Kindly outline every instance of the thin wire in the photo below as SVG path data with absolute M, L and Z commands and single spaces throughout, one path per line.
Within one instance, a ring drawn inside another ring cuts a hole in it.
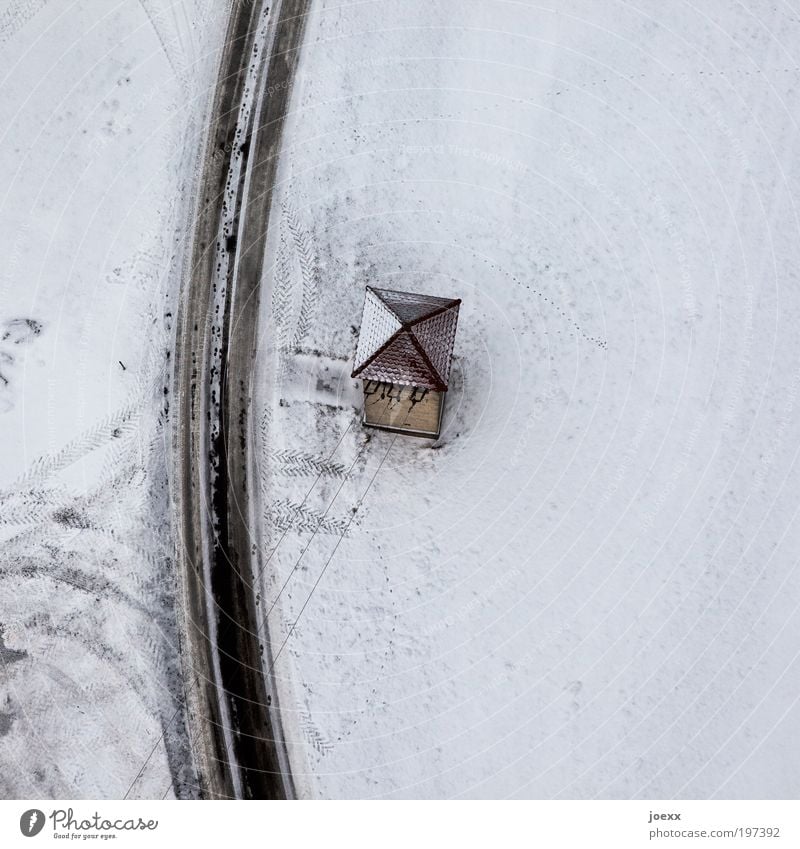
M 324 575 L 337 550 L 374 482 L 378 474 L 389 454 L 397 438 L 395 435 L 378 467 L 372 477 L 366 489 L 361 497 L 346 526 L 340 535 L 322 570 L 289 630 L 280 647 L 275 655 L 266 676 L 271 675 L 281 654 Z M 303 555 L 298 560 L 298 564 Z
M 269 617 L 300 563 L 304 555 L 310 546 L 322 525 L 330 509 L 340 494 L 352 471 L 362 454 L 364 450 L 369 443 L 365 442 L 359 450 L 337 490 L 320 517 L 309 539 L 289 573 L 281 588 L 263 618 L 262 625 L 266 624 Z M 289 528 L 284 532 L 284 536 L 288 532 Z
M 281 653 L 337 550 L 378 474 L 389 454 L 397 438 L 395 434 L 386 452 L 338 540 L 330 556 L 273 660 L 265 676 L 270 676 Z M 350 474 L 369 443 L 365 441 L 362 445 L 336 493 L 329 503 L 316 526 L 309 541 L 299 556 L 297 561 L 262 621 L 262 626 L 266 627 L 269 616 L 277 603 L 308 548 L 319 530 L 325 517 L 340 493 Z M 136 783 L 142 775 L 147 765 L 168 731 L 181 711 L 187 695 L 199 681 L 201 676 L 197 675 L 170 719 L 124 795 L 123 800 L 127 798 Z M 277 551 L 291 527 L 291 523 L 284 531 L 254 580 L 254 584 Z M 324 473 L 320 471 L 295 512 L 297 514 Z M 329 455 L 328 462 L 332 459 L 352 425 L 352 420 Z M 161 799 L 165 798 L 174 783 L 172 779 Z M 385 412 L 394 399 L 390 396 L 386 403 Z M 231 627 L 233 620 L 229 620 L 227 627 Z
M 309 542 L 314 538 L 329 510 L 344 485 L 367 443 L 365 442 L 356 457 L 356 461 L 349 468 L 339 488 L 317 524 Z M 254 577 L 253 583 L 254 587 L 266 567 L 271 561 L 292 526 L 290 521 L 275 546 Z M 299 514 L 312 491 L 323 475 L 321 470 L 311 487 L 295 510 L 295 515 Z M 291 571 L 265 616 L 268 618 L 281 596 L 291 577 Z M 329 463 L 352 426 L 352 420 L 328 458 Z
M 188 693 L 196 686 L 200 679 L 198 674 L 188 689 L 184 691 L 183 697 L 179 699 L 179 704 L 171 718 L 163 728 L 161 734 L 155 743 L 152 749 L 142 764 L 137 774 L 131 783 L 123 796 L 123 800 L 127 799 L 133 788 L 143 774 L 145 769 L 183 708 Z M 254 584 L 279 547 L 291 527 L 291 523 L 284 532 L 267 560 L 262 566 L 254 580 Z M 320 471 L 295 512 L 296 514 L 300 510 L 323 475 L 323 471 Z M 338 450 L 344 439 L 352 427 L 352 420 L 343 433 L 328 457 L 329 463 Z M 171 782 L 162 798 L 165 798 L 174 782 Z M 227 628 L 232 627 L 230 619 L 223 634 L 227 633 Z
M 141 766 L 138 773 L 131 783 L 123 797 L 125 801 L 136 783 L 142 775 L 147 765 L 158 747 L 165 737 L 167 732 L 170 728 L 179 714 L 186 699 L 187 694 L 198 682 L 200 677 L 197 673 L 194 680 L 188 689 L 184 689 L 184 693 L 182 697 L 178 699 L 179 704 L 169 722 L 162 728 L 162 732 L 151 751 Z M 170 787 L 168 787 L 162 799 L 165 797 Z M 170 788 L 173 782 L 171 780 Z
M 316 536 L 328 512 L 338 497 L 341 491 L 348 479 L 353 469 L 360 458 L 369 442 L 365 440 L 347 471 L 342 482 L 317 523 L 308 542 L 301 552 L 295 564 L 289 573 L 280 590 L 270 606 L 262 621 L 262 627 L 266 627 L 268 622 L 269 617 L 301 561 L 304 555 Z M 261 573 L 279 546 L 283 539 L 291 528 L 291 523 L 284 531 L 278 543 L 268 559 L 259 571 L 257 577 L 259 577 Z M 347 432 L 345 431 L 330 456 L 329 461 L 334 455 Z M 388 410 L 390 405 L 394 399 L 389 395 L 384 408 L 384 413 Z M 309 490 L 296 512 L 299 512 L 311 491 Z M 314 487 L 322 475 L 321 471 L 312 487 Z M 351 519 L 348 523 L 343 534 L 348 529 L 352 520 L 352 515 Z M 408 416 L 407 414 L 404 424 L 407 422 Z
M 348 530 L 369 492 L 373 484 L 390 453 L 396 441 L 399 434 L 395 434 L 364 492 L 352 512 L 347 524 L 340 535 L 331 553 L 325 563 L 319 575 L 295 619 L 291 625 L 267 672 L 267 678 L 271 675 L 279 658 L 289 639 L 293 633 L 303 613 L 320 583 Z M 310 540 L 301 553 L 290 575 L 296 570 L 310 544 Z M 367 443 L 365 443 L 351 466 L 351 471 Z M 401 427 L 406 425 L 411 414 L 412 406 L 407 415 Z M 341 485 L 331 502 L 332 505 L 341 490 Z M 384 411 L 387 410 L 392 400 L 391 395 Z M 315 530 L 315 534 L 321 524 L 321 520 Z M 265 617 L 263 627 L 267 625 Z

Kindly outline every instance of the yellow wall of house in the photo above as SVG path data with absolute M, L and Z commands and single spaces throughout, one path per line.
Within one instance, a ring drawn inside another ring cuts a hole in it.
M 412 431 L 438 435 L 441 404 L 443 400 L 443 394 L 432 390 L 424 390 L 410 387 L 367 380 L 364 384 L 364 423 L 372 426 L 397 428 Z

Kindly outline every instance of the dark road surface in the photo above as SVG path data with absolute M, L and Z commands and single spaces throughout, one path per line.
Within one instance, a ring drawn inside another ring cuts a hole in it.
M 261 101 L 243 136 L 237 136 L 237 122 L 262 7 L 245 0 L 234 0 L 215 94 L 196 215 L 190 272 L 182 285 L 177 327 L 174 384 L 177 406 L 173 420 L 173 499 L 179 538 L 178 562 L 183 601 L 185 682 L 193 745 L 205 798 L 292 798 L 294 794 L 276 698 L 263 672 L 270 662 L 270 645 L 261 645 L 257 634 L 248 501 L 251 381 L 265 241 L 284 118 L 310 0 L 284 0 L 270 5 L 268 50 L 259 51 Z M 223 218 L 225 190 L 235 156 L 242 160 L 237 186 L 234 236 L 223 240 L 229 261 L 223 320 L 213 317 L 220 300 L 214 291 L 218 241 Z M 220 376 L 218 397 L 210 391 L 214 373 Z

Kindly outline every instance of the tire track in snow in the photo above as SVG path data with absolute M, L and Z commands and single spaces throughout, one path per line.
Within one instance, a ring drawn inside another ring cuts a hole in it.
M 44 8 L 48 0 L 13 0 L 8 8 L 0 14 L 0 44 L 4 44 L 12 38 L 32 19 Z
M 302 300 L 293 342 L 295 346 L 299 346 L 308 334 L 314 316 L 317 296 L 317 271 L 315 255 L 313 250 L 311 237 L 307 230 L 302 224 L 296 211 L 286 200 L 283 205 L 284 218 L 293 242 L 300 267 L 302 283 Z

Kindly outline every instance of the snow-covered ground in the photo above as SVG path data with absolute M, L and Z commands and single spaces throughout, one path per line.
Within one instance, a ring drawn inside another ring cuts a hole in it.
M 38 0 L 6 0 L 0 3 L 0 157 L 3 176 L 0 204 L 3 262 L 0 271 L 0 638 L 0 764 L 0 794 L 4 797 L 157 797 L 173 793 L 172 774 L 186 780 L 178 794 L 191 794 L 192 776 L 180 703 L 180 668 L 173 606 L 175 586 L 167 505 L 164 449 L 170 320 L 182 264 L 210 92 L 229 5 L 205 0 L 129 0 L 114 5 L 97 0 L 61 3 Z
M 265 565 L 259 607 L 269 619 L 298 788 L 317 797 L 796 797 L 800 792 L 798 618 L 800 324 L 797 117 L 800 112 L 800 21 L 790 5 L 755 0 L 701 4 L 565 0 L 549 7 L 521 0 L 319 0 L 310 18 L 280 174 L 279 208 L 272 217 L 256 388 Z M 361 431 L 358 388 L 349 376 L 365 284 L 464 298 L 443 436 L 437 443 Z M 46 350 L 46 334 L 30 350 Z

